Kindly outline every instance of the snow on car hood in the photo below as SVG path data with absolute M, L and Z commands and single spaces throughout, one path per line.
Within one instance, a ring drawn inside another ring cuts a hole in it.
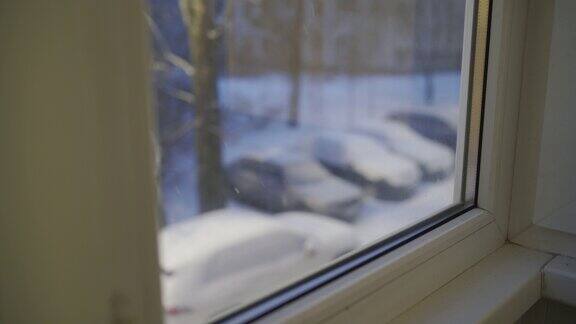
M 323 179 L 325 180 L 310 183 L 298 184 L 294 185 L 292 188 L 299 196 L 311 206 L 315 206 L 320 210 L 339 204 L 348 202 L 360 199 L 362 192 L 359 188 L 354 185 L 333 176 Z
M 432 173 L 441 172 L 448 173 L 452 172 L 454 155 L 452 151 L 447 147 L 421 136 L 407 126 L 400 122 L 392 121 L 388 121 L 364 127 L 363 132 L 377 137 L 384 141 L 386 145 L 402 155 L 415 161 L 423 167 L 427 172 Z
M 421 177 L 421 173 L 418 167 L 414 162 L 391 151 L 375 140 L 365 135 L 355 134 L 330 133 L 319 136 L 314 143 L 314 152 L 317 158 L 327 164 L 343 168 L 350 168 L 372 182 L 384 180 L 393 185 L 400 186 L 408 186 L 413 185 L 419 181 Z

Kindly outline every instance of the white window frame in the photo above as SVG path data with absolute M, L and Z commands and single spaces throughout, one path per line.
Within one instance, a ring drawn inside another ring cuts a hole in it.
M 458 132 L 466 136 L 458 136 L 456 164 L 456 179 L 463 179 L 455 184 L 454 200 L 464 202 L 451 210 L 466 211 L 472 203 L 477 207 L 471 214 L 461 215 L 449 222 L 449 226 L 462 223 L 456 230 L 457 234 L 461 231 L 469 235 L 468 229 L 478 230 L 489 224 L 488 219 L 493 219 L 492 213 L 480 208 L 477 201 L 477 185 L 480 139 L 485 88 L 486 67 L 490 4 L 489 0 L 468 0 L 466 4 L 463 43 L 460 107 L 462 112 Z M 226 323 L 238 323 L 282 317 L 282 322 L 291 318 L 301 320 L 301 316 L 307 317 L 305 310 L 289 311 L 300 304 L 314 311 L 324 309 L 319 316 L 325 317 L 332 312 L 322 307 L 311 307 L 318 303 L 331 302 L 343 298 L 335 310 L 348 306 L 356 300 L 361 299 L 369 292 L 368 288 L 361 289 L 362 283 L 375 275 L 379 281 L 388 281 L 390 277 L 382 277 L 381 271 L 386 272 L 399 261 L 391 261 L 391 255 L 407 253 L 403 246 L 382 256 L 382 252 L 391 250 L 388 246 L 398 245 L 394 242 L 404 240 L 402 235 L 397 241 L 394 237 L 389 245 L 385 240 L 383 246 L 365 254 L 381 255 L 376 259 L 334 279 L 335 272 L 355 266 L 364 256 L 351 257 L 326 275 L 324 281 L 321 274 L 314 276 L 300 284 L 279 294 L 264 298 L 253 305 L 241 308 L 216 319 Z M 483 232 L 490 237 L 481 239 L 488 243 L 489 250 L 476 249 L 486 253 L 472 253 L 468 256 L 476 255 L 481 258 L 503 242 L 504 234 L 495 226 L 490 226 Z M 455 275 L 466 269 L 467 261 L 476 262 L 480 259 L 466 259 L 456 261 L 465 263 L 454 265 L 450 270 L 445 272 L 446 280 L 452 279 L 451 273 Z M 442 241 L 447 239 L 443 236 L 449 232 L 448 227 L 424 236 L 424 240 Z M 418 287 L 424 296 L 440 287 L 435 284 L 441 284 L 443 280 L 434 280 L 432 284 Z M 404 308 L 395 306 L 383 313 L 390 319 Z M 410 236 L 409 228 L 403 235 Z M 324 285 L 309 292 L 310 288 Z M 473 215 L 473 222 L 466 221 Z M 446 217 L 437 214 L 436 218 Z M 393 271 L 392 276 L 400 275 Z M 325 280 L 331 280 L 325 285 Z M 464 238 L 457 235 L 459 240 Z
M 477 190 L 477 205 L 474 209 L 429 233 L 405 245 L 356 271 L 333 282 L 281 308 L 261 319 L 262 322 L 286 322 L 293 323 L 326 321 L 332 323 L 344 323 L 348 320 L 359 322 L 374 320 L 385 322 L 399 315 L 505 244 L 508 237 L 508 226 L 515 157 L 516 135 L 522 78 L 525 29 L 528 7 L 527 0 L 493 0 L 492 5 L 488 65 L 485 94 L 481 155 L 481 165 Z
M 523 112 L 518 124 L 518 142 L 516 148 L 516 175 L 513 184 L 512 204 L 510 214 L 509 236 L 511 241 L 520 245 L 538 250 L 576 258 L 576 235 L 540 225 L 537 220 L 547 216 L 542 214 L 535 206 L 539 198 L 538 191 L 545 177 L 539 171 L 549 157 L 543 155 L 541 145 L 553 145 L 553 143 L 544 143 L 544 124 L 547 111 L 559 107 L 549 107 L 548 98 L 557 96 L 553 82 L 570 82 L 570 80 L 558 80 L 559 76 L 553 72 L 552 59 L 556 66 L 565 66 L 570 63 L 563 60 L 562 56 L 558 56 L 558 52 L 565 50 L 561 48 L 562 43 L 552 43 L 559 32 L 566 32 L 560 25 L 562 19 L 573 19 L 566 15 L 566 5 L 571 3 L 566 1 L 531 1 L 529 11 L 531 24 L 527 25 L 526 53 L 524 59 L 524 80 L 521 93 L 521 104 Z M 549 190 L 563 190 L 562 184 L 558 184 Z M 551 161 L 557 165 L 563 161 Z M 565 209 L 573 208 L 573 204 L 565 207 Z M 567 177 L 573 176 L 567 173 Z
M 81 2 L 56 3 L 32 10 L 33 5 L 25 1 L 10 3 L 10 8 L 0 12 L 7 21 L 21 20 L 10 27 L 15 31 L 44 31 L 34 34 L 34 42 L 11 42 L 19 51 L 5 73 L 17 76 L 1 99 L 5 108 L 2 120 L 31 121 L 36 137 L 23 127 L 5 127 L 6 138 L 24 139 L 32 158 L 16 164 L 19 145 L 11 145 L 5 152 L 11 174 L 3 184 L 10 199 L 5 207 L 11 217 L 0 229 L 3 238 L 18 250 L 3 253 L 10 262 L 3 266 L 0 284 L 4 299 L 25 303 L 25 308 L 0 303 L 0 313 L 7 322 L 85 322 L 123 320 L 141 323 L 158 323 L 162 317 L 159 287 L 154 217 L 155 205 L 149 110 L 143 115 L 143 107 L 150 107 L 147 45 L 142 2 L 105 0 L 97 4 Z M 520 100 L 525 27 L 528 9 L 527 0 L 493 0 L 480 168 L 476 208 L 364 266 L 267 315 L 262 321 L 316 322 L 324 319 L 344 320 L 350 316 L 365 319 L 377 317 L 380 322 L 400 314 L 504 244 L 507 238 L 516 146 L 516 127 Z M 53 172 L 27 177 L 24 190 L 18 175 L 26 175 L 24 165 L 29 169 L 45 170 L 45 166 L 66 165 L 69 169 L 53 168 Z M 53 124 L 69 126 L 81 133 L 83 142 L 74 139 L 68 128 L 54 129 Z M 17 88 L 26 77 L 32 78 L 41 87 Z M 111 67 L 123 71 L 117 74 L 98 71 Z M 85 183 L 85 173 L 90 173 L 92 182 Z M 98 273 L 99 280 L 91 280 L 89 274 Z M 26 65 L 17 59 L 20 54 L 27 59 Z M 39 149 L 50 145 L 50 155 Z M 49 47 L 50 53 L 42 53 L 43 46 Z M 113 175 L 114 182 L 101 181 Z M 51 186 L 59 182 L 58 193 Z M 88 212 L 84 215 L 75 214 L 78 210 Z M 52 271 L 40 271 L 48 265 Z M 15 196 L 26 191 L 27 197 Z M 26 282 L 24 290 L 18 282 Z M 16 204 L 22 200 L 29 204 Z

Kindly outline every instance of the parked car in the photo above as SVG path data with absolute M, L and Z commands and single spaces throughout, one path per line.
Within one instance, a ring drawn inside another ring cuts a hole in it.
M 456 150 L 457 138 L 457 130 L 455 126 L 439 116 L 431 113 L 417 112 L 396 112 L 388 116 L 388 119 L 403 123 L 422 136 L 426 138 L 449 147 L 454 151 Z
M 163 269 L 162 288 L 166 322 L 170 324 L 205 322 L 227 310 L 280 288 L 342 255 L 355 249 L 358 245 L 353 229 L 346 223 L 320 215 L 298 212 L 289 213 L 272 216 L 252 211 L 236 209 L 224 209 L 207 213 L 163 229 L 160 234 L 160 262 Z
M 373 137 L 379 140 L 393 151 L 411 160 L 419 165 L 422 172 L 423 179 L 427 181 L 437 181 L 445 178 L 453 172 L 454 166 L 454 153 L 450 148 L 426 138 L 420 135 L 409 127 L 401 122 L 388 120 L 372 125 L 366 125 L 360 131 Z
M 237 200 L 246 204 L 268 212 L 278 212 L 295 210 L 308 211 L 331 216 L 348 221 L 354 220 L 359 213 L 362 197 L 362 190 L 355 185 L 332 175 L 313 159 L 300 154 L 293 154 L 276 150 L 271 153 L 267 152 L 247 154 L 236 160 L 227 167 L 227 174 L 232 196 Z
M 406 158 L 391 151 L 374 139 L 365 135 L 357 134 L 327 133 L 317 137 L 313 144 L 313 151 L 315 156 L 321 163 L 335 174 L 343 178 L 363 186 L 373 193 L 377 198 L 389 200 L 401 200 L 411 197 L 414 193 L 421 179 L 421 172 L 417 164 Z

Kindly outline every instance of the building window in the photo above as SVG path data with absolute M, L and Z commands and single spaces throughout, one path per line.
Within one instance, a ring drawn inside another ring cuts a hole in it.
M 379 255 L 391 249 L 390 239 L 409 239 L 473 206 L 482 98 L 486 28 L 476 28 L 472 39 L 463 39 L 465 24 L 475 17 L 465 17 L 465 0 L 435 0 L 433 7 L 424 1 L 325 0 L 320 10 L 303 0 L 287 1 L 222 0 L 196 1 L 150 0 L 149 14 L 154 50 L 154 73 L 160 149 L 159 184 L 162 200 L 160 240 L 163 299 L 167 322 L 183 320 L 209 321 L 224 316 L 237 316 L 252 306 L 278 300 L 254 316 L 258 316 L 287 300 L 286 292 L 302 289 L 300 284 L 323 278 L 319 283 L 344 274 L 368 259 L 368 252 Z M 309 287 L 292 296 L 298 296 L 314 288 Z M 466 46 L 476 51 L 467 55 Z

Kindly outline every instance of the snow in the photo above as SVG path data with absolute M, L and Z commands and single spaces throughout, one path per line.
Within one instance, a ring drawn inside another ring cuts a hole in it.
M 320 181 L 328 177 L 329 175 L 325 169 L 320 166 L 318 162 L 314 161 L 312 158 L 308 157 L 307 159 L 303 159 L 299 161 L 294 161 L 291 163 L 283 165 L 285 167 L 284 171 L 289 182 L 294 184 L 307 183 L 316 181 Z
M 361 131 L 365 133 L 373 135 L 381 139 L 396 152 L 418 163 L 422 168 L 425 174 L 433 176 L 437 174 L 447 175 L 452 172 L 454 161 L 454 156 L 452 150 L 445 146 L 425 138 L 421 136 L 404 124 L 400 122 L 390 121 L 382 121 L 382 122 L 365 125 Z
M 245 239 L 281 229 L 276 223 L 265 215 L 254 211 L 240 210 L 229 210 L 225 209 L 206 213 L 200 218 L 192 218 L 180 223 L 171 225 L 162 230 L 159 237 L 160 245 L 160 256 L 161 264 L 165 270 L 170 271 L 180 268 L 191 260 L 197 260 L 210 256 L 220 249 L 224 249 Z
M 288 212 L 271 215 L 232 201 L 222 210 L 198 215 L 196 201 L 194 143 L 188 138 L 176 147 L 169 170 L 163 170 L 171 178 L 163 184 L 164 208 L 169 225 L 160 233 L 161 265 L 170 274 L 162 279 L 165 306 L 191 306 L 195 311 L 192 315 L 179 318 L 180 322 L 207 321 L 216 313 L 262 296 L 324 266 L 342 254 L 390 236 L 454 204 L 454 153 L 446 147 L 421 136 L 402 123 L 389 120 L 386 116 L 399 111 L 431 112 L 449 121 L 458 121 L 459 75 L 454 72 L 434 75 L 435 102 L 428 106 L 423 98 L 424 78 L 418 75 L 345 77 L 341 76 L 323 77 L 303 76 L 299 127 L 289 127 L 286 123 L 290 90 L 289 79 L 281 75 L 220 78 L 219 87 L 226 120 L 223 148 L 224 163 L 228 165 L 242 157 L 250 156 L 265 160 L 270 159 L 282 164 L 295 188 L 321 210 L 342 197 L 360 195 L 358 188 L 326 171 L 315 159 L 344 166 L 349 165 L 370 180 L 384 179 L 396 185 L 414 184 L 417 188 L 414 195 L 402 201 L 383 201 L 366 195 L 355 207 L 360 215 L 349 224 L 326 216 L 301 212 Z M 423 173 L 446 175 L 431 181 L 422 181 Z M 178 318 L 170 317 L 170 323 L 178 323 Z M 244 122 L 252 118 L 258 122 Z
M 227 171 L 229 182 L 236 192 L 235 198 L 253 206 L 262 208 L 266 210 L 282 211 L 300 209 L 304 209 L 323 214 L 344 218 L 354 218 L 353 205 L 357 205 L 362 197 L 362 190 L 355 185 L 339 178 L 329 172 L 309 155 L 302 152 L 292 152 L 275 147 L 269 150 L 262 150 L 255 152 L 251 152 L 239 157 L 238 163 L 230 163 Z
M 177 268 L 173 274 L 163 279 L 163 300 L 166 307 L 182 306 L 193 310 L 190 314 L 166 317 L 170 324 L 209 321 L 214 315 L 280 288 L 326 265 L 343 254 L 390 236 L 453 204 L 452 192 L 454 179 L 450 177 L 438 183 L 424 185 L 420 194 L 408 200 L 398 203 L 387 203 L 373 199 L 366 202 L 361 218 L 352 225 L 324 216 L 301 212 L 289 212 L 271 216 L 236 207 L 207 214 L 165 228 L 161 236 L 162 265 L 167 270 Z M 190 262 L 190 258 L 203 259 L 223 247 L 238 246 L 242 248 L 230 251 L 222 257 L 245 265 L 233 266 L 231 262 L 217 264 L 223 268 L 214 267 L 214 263 Z M 301 249 L 295 249 L 290 239 L 285 238 L 286 233 L 294 233 L 307 238 L 296 245 L 303 244 Z M 244 239 L 262 237 L 257 246 L 244 245 L 240 244 Z M 263 247 L 270 252 L 265 255 L 255 252 Z
M 361 241 L 361 245 L 368 245 L 385 238 L 393 235 L 455 204 L 454 191 L 454 177 L 452 176 L 437 182 L 423 184 L 416 196 L 400 202 L 385 202 L 380 200 L 372 199 L 365 202 L 363 211 L 360 218 L 355 222 L 354 227 L 358 237 Z
M 335 258 L 358 247 L 359 243 L 356 231 L 347 223 L 320 215 L 304 212 L 287 212 L 276 215 L 276 220 L 284 227 L 300 233 L 311 239 L 312 243 L 311 249 L 313 254 L 327 253 L 323 251 L 330 251 L 330 258 Z
M 243 209 L 225 209 L 208 213 L 200 218 L 195 218 L 163 229 L 161 235 L 161 265 L 169 274 L 164 277 L 162 282 L 163 302 L 167 309 L 187 309 L 192 311 L 182 316 L 170 316 L 166 319 L 171 323 L 197 321 L 206 321 L 212 316 L 228 308 L 251 299 L 296 279 L 301 275 L 314 271 L 326 263 L 352 250 L 358 246 L 356 234 L 349 225 L 323 216 L 309 213 L 284 213 L 274 217 Z
M 369 137 L 357 134 L 337 133 L 319 135 L 314 144 L 314 154 L 319 160 L 328 164 L 344 168 L 350 168 L 372 182 L 384 180 L 393 185 L 400 186 L 414 186 L 420 179 L 421 175 L 417 165 L 410 160 L 392 152 L 385 147 Z
M 321 181 L 308 184 L 301 184 L 294 187 L 294 190 L 299 192 L 307 203 L 307 205 L 311 206 L 316 210 L 322 211 L 329 213 L 331 208 L 345 208 L 339 205 L 351 202 L 361 199 L 361 190 L 354 185 L 340 179 L 331 175 L 329 177 Z
M 324 131 L 345 132 L 368 129 L 378 131 L 388 114 L 400 111 L 417 111 L 433 113 L 449 121 L 458 121 L 459 74 L 451 72 L 433 74 L 434 102 L 427 105 L 424 96 L 425 81 L 423 75 L 374 75 L 351 77 L 342 75 L 326 76 L 316 76 L 306 75 L 302 76 L 299 123 L 298 127 L 292 128 L 286 125 L 290 88 L 289 78 L 280 74 L 273 74 L 244 77 L 219 77 L 219 88 L 223 112 L 226 117 L 223 151 L 225 163 L 233 161 L 246 153 L 276 147 L 286 148 L 292 152 L 298 151 L 309 152 L 311 143 L 317 134 Z M 172 157 L 170 164 L 165 166 L 162 190 L 165 216 L 168 223 L 183 221 L 197 214 L 196 171 L 193 139 L 187 138 L 170 149 Z M 435 142 L 407 141 L 419 147 L 413 151 L 405 149 L 407 156 L 415 156 L 434 169 L 444 169 L 453 167 L 452 156 L 448 165 L 442 158 L 430 158 L 445 155 L 435 148 L 430 153 L 428 147 L 435 146 Z M 376 159 L 363 162 L 363 168 L 370 173 L 375 172 L 380 166 Z M 254 118 L 259 122 L 245 122 Z M 394 147 L 399 151 L 403 147 Z

